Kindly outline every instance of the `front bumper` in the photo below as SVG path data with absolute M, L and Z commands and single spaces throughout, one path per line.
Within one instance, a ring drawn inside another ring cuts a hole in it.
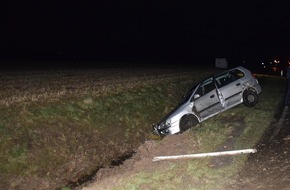
M 160 136 L 164 136 L 169 134 L 169 128 L 170 126 L 161 125 L 163 126 L 154 124 L 152 126 L 154 133 L 155 133 Z

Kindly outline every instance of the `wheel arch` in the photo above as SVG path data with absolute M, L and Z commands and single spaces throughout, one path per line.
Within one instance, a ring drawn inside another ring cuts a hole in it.
M 193 113 L 189 113 L 184 115 L 180 118 L 179 122 L 179 126 L 180 130 L 181 133 L 187 130 L 192 127 L 197 125 L 200 121 L 198 117 L 194 114 Z

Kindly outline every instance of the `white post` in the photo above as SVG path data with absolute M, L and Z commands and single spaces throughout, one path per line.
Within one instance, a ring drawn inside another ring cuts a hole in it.
M 162 156 L 154 157 L 152 161 L 154 162 L 157 161 L 165 160 L 178 159 L 195 158 L 207 157 L 220 156 L 231 155 L 242 154 L 251 153 L 255 153 L 258 151 L 255 149 L 245 149 L 243 150 L 226 151 L 220 152 L 203 153 L 195 154 L 184 155 L 168 156 Z

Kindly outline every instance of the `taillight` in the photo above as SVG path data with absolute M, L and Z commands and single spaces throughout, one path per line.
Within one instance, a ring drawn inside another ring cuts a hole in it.
M 255 74 L 251 72 L 251 75 L 254 76 L 252 77 L 256 79 L 255 75 L 253 75 Z

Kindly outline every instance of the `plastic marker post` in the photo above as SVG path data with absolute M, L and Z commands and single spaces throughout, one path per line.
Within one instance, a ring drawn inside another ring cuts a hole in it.
M 196 158 L 208 157 L 221 156 L 231 155 L 244 154 L 251 153 L 255 153 L 258 151 L 255 149 L 243 149 L 245 150 L 240 150 L 226 151 L 218 152 L 204 153 L 194 154 L 184 155 L 166 156 L 162 156 L 154 157 L 152 161 L 155 162 L 155 161 L 170 160 L 179 159 Z

